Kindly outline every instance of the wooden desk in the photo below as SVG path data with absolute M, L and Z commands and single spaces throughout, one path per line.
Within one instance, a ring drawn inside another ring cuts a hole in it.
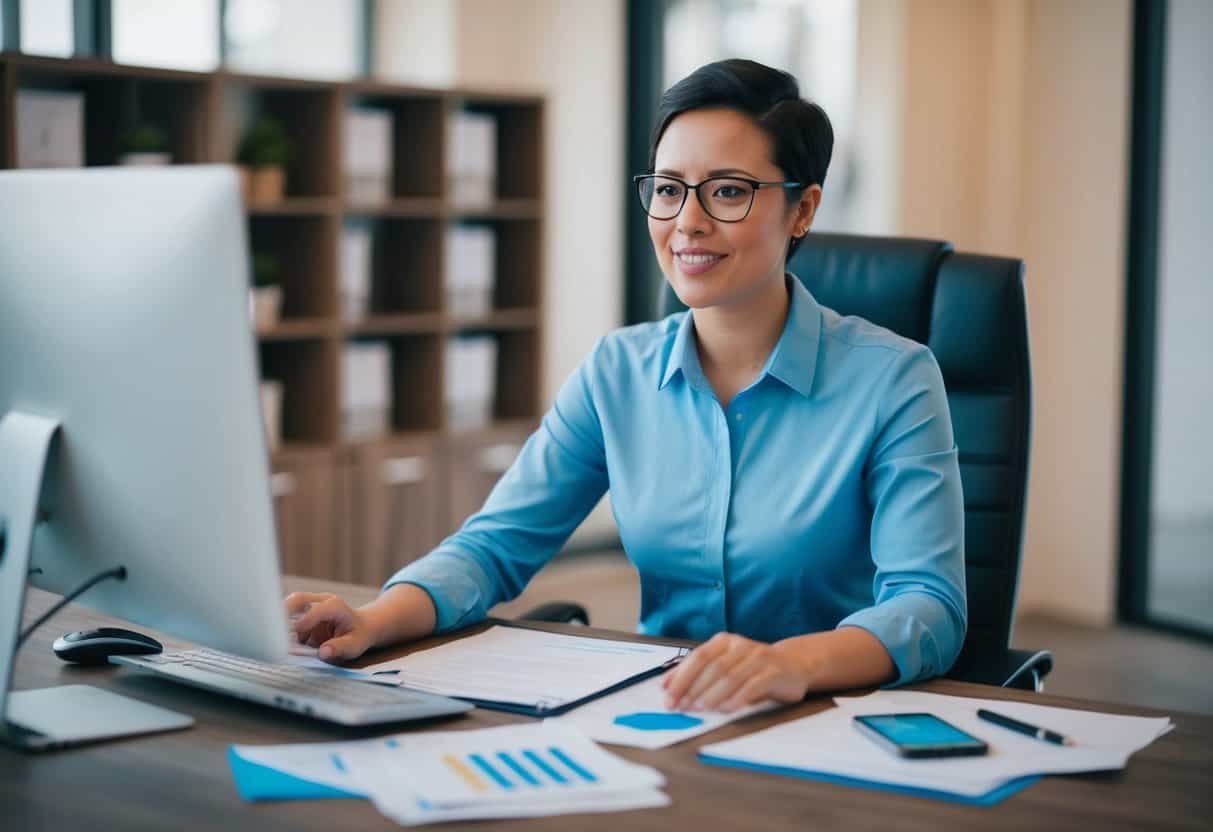
M 7 830 L 165 830 L 169 829 L 276 830 L 353 830 L 398 828 L 363 800 L 337 800 L 247 804 L 234 789 L 226 758 L 228 744 L 324 741 L 376 735 L 380 731 L 352 731 L 148 677 L 124 668 L 81 669 L 64 665 L 50 652 L 51 641 L 63 632 L 113 622 L 72 605 L 33 636 L 18 656 L 14 689 L 81 683 L 95 685 L 194 715 L 198 725 L 185 731 L 40 754 L 0 748 L 0 828 Z M 704 765 L 694 757 L 697 747 L 830 707 L 829 698 L 817 698 L 777 714 L 757 716 L 672 748 L 657 751 L 612 747 L 621 756 L 656 767 L 666 775 L 673 806 L 661 809 L 528 820 L 447 824 L 434 829 L 620 830 L 819 829 L 901 830 L 988 829 L 1015 831 L 1050 829 L 1207 829 L 1213 810 L 1213 717 L 1171 713 L 1177 728 L 1134 757 L 1125 772 L 1046 778 L 996 807 L 978 808 L 882 792 Z M 935 680 L 920 688 L 943 693 L 1013 699 L 1130 714 L 1160 715 L 1155 711 Z M 420 726 L 413 730 L 498 725 L 526 718 L 478 709 L 469 715 Z M 288 578 L 288 588 L 331 589 L 356 602 L 374 595 L 372 589 Z M 27 621 L 49 605 L 54 596 L 31 590 L 26 612 Z

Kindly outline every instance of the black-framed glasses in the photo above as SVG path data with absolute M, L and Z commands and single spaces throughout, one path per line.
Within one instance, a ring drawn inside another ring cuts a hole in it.
M 791 189 L 804 187 L 803 183 L 787 181 L 760 181 L 742 177 L 730 176 L 709 177 L 694 185 L 676 177 L 658 174 L 642 174 L 633 177 L 642 207 L 649 216 L 658 220 L 669 220 L 678 216 L 684 206 L 689 190 L 695 190 L 698 201 L 706 213 L 715 220 L 730 223 L 743 221 L 749 214 L 758 190 L 765 187 Z

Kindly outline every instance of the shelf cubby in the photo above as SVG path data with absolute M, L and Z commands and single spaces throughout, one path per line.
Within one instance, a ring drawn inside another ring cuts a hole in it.
M 357 82 L 347 86 L 345 100 L 347 108 L 362 107 L 388 111 L 393 115 L 391 200 L 436 199 L 443 194 L 444 147 L 443 115 L 445 104 L 443 96 L 434 92 L 416 91 L 373 82 Z
M 334 443 L 337 437 L 337 355 L 334 340 L 329 337 L 286 341 L 262 341 L 259 346 L 260 371 L 262 379 L 273 379 L 283 383 L 282 434 L 284 443 Z
M 496 261 L 497 278 L 494 293 L 494 307 L 499 310 L 516 309 L 538 309 L 542 291 L 542 270 L 543 254 L 539 220 L 509 220 L 493 223 L 497 236 Z
M 495 420 L 506 421 L 534 419 L 538 418 L 540 375 L 535 370 L 541 363 L 540 347 L 541 343 L 538 329 L 498 332 L 497 383 L 493 414 Z
M 498 200 L 536 200 L 542 192 L 543 127 L 541 99 L 522 96 L 506 96 L 489 93 L 466 93 L 453 100 L 453 106 L 475 112 L 487 113 L 494 117 L 497 125 L 496 193 Z
M 437 220 L 409 220 L 389 218 L 376 221 L 373 234 L 371 270 L 371 315 L 388 315 L 440 312 L 442 306 L 443 242 L 443 224 Z
M 435 334 L 392 336 L 387 339 L 391 349 L 392 362 L 392 403 L 391 430 L 397 434 L 439 430 L 442 426 L 443 352 L 442 336 Z
M 283 318 L 285 322 L 298 318 L 310 319 L 335 317 L 337 308 L 334 254 L 336 246 L 336 219 L 319 216 L 297 216 L 254 214 L 249 221 L 250 253 L 274 255 L 278 263 L 283 294 Z
M 280 122 L 292 145 L 294 152 L 286 171 L 286 194 L 287 198 L 306 197 L 339 197 L 341 193 L 341 175 L 338 151 L 340 143 L 340 91 L 334 84 L 226 74 L 223 78 L 222 103 L 224 126 L 220 150 L 220 160 L 236 163 L 242 136 L 261 114 L 271 116 Z

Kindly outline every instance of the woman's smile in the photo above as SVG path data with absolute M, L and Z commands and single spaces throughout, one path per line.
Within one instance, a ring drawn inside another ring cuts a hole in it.
M 674 258 L 681 272 L 689 276 L 696 276 L 706 273 L 728 256 L 697 247 L 688 247 L 674 251 Z

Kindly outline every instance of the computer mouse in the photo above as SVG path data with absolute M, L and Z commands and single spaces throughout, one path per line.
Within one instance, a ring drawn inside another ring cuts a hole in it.
M 57 639 L 52 648 L 56 655 L 64 661 L 81 664 L 96 665 L 105 664 L 111 655 L 140 655 L 157 654 L 163 652 L 163 645 L 152 637 L 136 632 L 119 628 L 103 627 L 98 629 L 71 632 Z

